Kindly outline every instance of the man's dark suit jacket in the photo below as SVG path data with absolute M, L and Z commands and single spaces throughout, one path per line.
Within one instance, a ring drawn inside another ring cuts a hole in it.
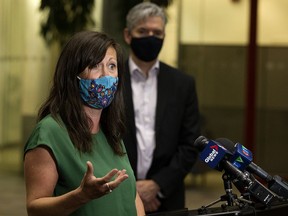
M 167 211 L 184 208 L 185 202 L 185 190 L 183 181 L 186 175 L 191 169 L 197 158 L 197 152 L 193 146 L 195 139 L 200 135 L 199 128 L 199 121 L 198 104 L 194 78 L 187 75 L 161 62 L 158 77 L 156 116 L 155 128 L 156 132 L 156 146 L 152 163 L 147 175 L 147 179 L 152 179 L 160 186 L 161 191 L 165 198 L 161 200 L 161 206 L 160 211 Z M 126 70 L 124 80 L 124 98 L 126 110 L 127 125 L 127 132 L 124 141 L 131 165 L 137 179 L 137 144 L 133 104 L 131 82 L 128 63 L 126 63 Z

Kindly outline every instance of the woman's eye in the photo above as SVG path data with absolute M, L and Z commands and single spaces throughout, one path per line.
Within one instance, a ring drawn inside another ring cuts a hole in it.
M 117 68 L 116 64 L 110 64 L 109 67 L 110 71 L 111 70 L 117 69 Z

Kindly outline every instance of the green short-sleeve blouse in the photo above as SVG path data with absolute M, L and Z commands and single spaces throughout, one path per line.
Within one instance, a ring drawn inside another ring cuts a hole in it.
M 104 216 L 116 215 L 121 216 L 132 216 L 137 215 L 136 211 L 135 202 L 136 191 L 135 184 L 135 178 L 127 156 L 119 156 L 115 154 L 108 143 L 104 134 L 101 129 L 97 134 L 93 135 L 93 151 L 90 153 L 80 153 L 73 145 L 64 126 L 48 115 L 37 124 L 25 146 L 24 153 L 25 153 L 31 149 L 44 145 L 50 148 L 55 158 L 59 177 L 57 184 L 54 191 L 54 196 L 58 196 L 66 193 L 78 187 L 79 186 L 87 168 L 86 163 L 88 160 L 92 162 L 94 169 L 94 175 L 97 177 L 101 177 L 107 174 L 112 168 L 122 169 L 126 169 L 129 176 L 129 178 L 120 184 L 113 192 L 91 201 L 75 211 L 72 215 L 76 216 L 95 216 L 99 215 Z M 122 144 L 125 150 L 123 143 Z

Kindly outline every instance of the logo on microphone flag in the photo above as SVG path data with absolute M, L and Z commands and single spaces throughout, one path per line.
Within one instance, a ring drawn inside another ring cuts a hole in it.
M 239 143 L 236 143 L 235 147 L 235 151 L 233 156 L 230 161 L 234 166 L 243 171 L 252 161 L 253 159 L 252 152 Z
M 203 150 L 200 155 L 200 159 L 206 163 L 209 167 L 213 168 L 213 169 L 218 167 L 218 169 L 220 169 L 218 165 L 225 156 L 227 154 L 227 150 L 225 148 L 211 140 L 210 140 Z

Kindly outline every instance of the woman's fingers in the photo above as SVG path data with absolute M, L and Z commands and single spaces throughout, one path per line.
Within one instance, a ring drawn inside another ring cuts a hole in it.
M 90 197 L 97 197 L 102 196 L 112 191 L 119 186 L 122 182 L 128 178 L 128 174 L 127 174 L 125 169 L 121 170 L 115 169 L 110 170 L 106 175 L 102 177 L 98 177 L 94 175 L 94 169 L 92 163 L 89 161 L 87 161 L 87 169 L 82 181 L 82 187 L 85 192 Z
M 94 176 L 94 171 L 93 164 L 89 161 L 88 160 L 86 164 L 87 164 L 86 176 L 87 175 L 88 177 L 93 176 Z
M 107 181 L 109 184 L 110 189 L 113 190 L 117 187 L 125 180 L 129 177 L 127 173 L 126 174 L 126 170 L 119 170 L 114 174 L 113 178 L 114 177 L 116 173 L 116 177 L 115 179 L 111 181 L 111 178 L 110 181 Z

